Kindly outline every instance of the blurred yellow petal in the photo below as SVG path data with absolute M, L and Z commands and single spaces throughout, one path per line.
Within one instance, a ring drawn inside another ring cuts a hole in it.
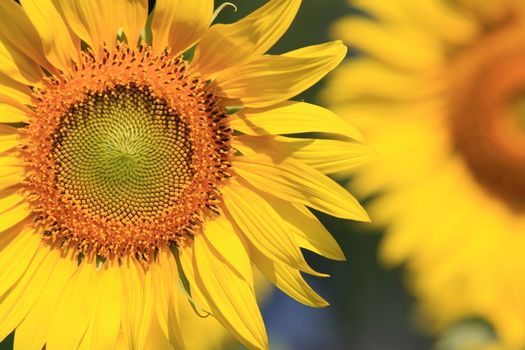
M 252 57 L 266 53 L 286 31 L 295 17 L 302 0 L 271 0 L 251 14 L 232 24 L 215 24 L 203 37 L 197 47 L 194 58 L 193 65 L 202 75 L 209 76 L 220 71 L 240 64 L 248 60 Z
M 339 72 L 329 83 L 326 89 L 321 92 L 321 96 L 329 103 L 339 103 L 351 101 L 365 101 L 369 100 L 378 103 L 378 100 L 384 101 L 401 102 L 411 101 L 424 98 L 430 98 L 442 91 L 445 82 L 435 79 L 437 72 L 431 71 L 426 71 L 420 75 L 412 75 L 405 72 L 393 69 L 376 60 L 369 58 L 357 58 L 344 64 L 339 68 Z M 347 83 L 352 80 L 352 84 Z M 348 116 L 350 121 L 351 116 Z
M 397 68 L 409 70 L 422 70 L 436 67 L 444 60 L 442 49 L 439 43 L 424 33 L 399 26 L 380 24 L 373 20 L 362 17 L 354 17 L 340 19 L 333 28 L 335 37 L 341 38 L 347 43 L 351 43 L 351 46 L 365 52 L 371 56 Z
M 406 15 L 403 8 L 399 7 L 397 2 L 386 2 L 383 0 L 347 0 L 348 3 L 353 6 L 357 6 L 369 15 L 372 15 L 383 22 L 405 22 L 409 20 Z
M 155 51 L 161 52 L 170 46 L 172 55 L 179 55 L 192 46 L 201 38 L 208 29 L 212 19 L 214 3 L 212 0 L 202 0 L 198 1 L 190 0 L 157 0 L 155 5 L 154 14 L 152 25 L 153 39 L 153 47 Z
M 423 29 L 426 29 L 431 35 L 443 40 L 450 44 L 456 45 L 461 44 L 473 39 L 480 32 L 479 24 L 474 21 L 467 13 L 462 13 L 458 8 L 456 3 L 440 1 L 422 1 L 402 0 L 398 2 L 403 5 L 403 9 L 411 20 Z

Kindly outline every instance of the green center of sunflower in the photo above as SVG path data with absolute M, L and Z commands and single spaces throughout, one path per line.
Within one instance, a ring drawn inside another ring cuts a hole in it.
M 63 192 L 76 200 L 88 212 L 108 218 L 135 221 L 142 218 L 156 215 L 163 209 L 174 206 L 185 188 L 191 181 L 194 174 L 191 166 L 192 158 L 192 144 L 187 126 L 169 107 L 165 101 L 154 97 L 150 90 L 133 86 L 117 86 L 112 90 L 96 94 L 91 93 L 82 103 L 74 106 L 67 112 L 54 136 L 53 154 L 56 161 L 57 184 Z

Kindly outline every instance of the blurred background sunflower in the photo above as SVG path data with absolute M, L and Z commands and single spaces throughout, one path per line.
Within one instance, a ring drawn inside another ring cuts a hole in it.
M 333 35 L 341 38 L 354 49 L 355 56 L 333 78 L 322 95 L 324 100 L 361 130 L 370 145 L 378 151 L 378 157 L 357 170 L 350 187 L 372 201 L 368 208 L 375 223 L 387 229 L 380 251 L 381 260 L 393 266 L 405 265 L 408 275 L 408 287 L 418 300 L 417 320 L 423 329 L 434 331 L 442 337 L 435 347 L 458 349 L 482 349 L 486 348 L 521 349 L 525 348 L 525 284 L 523 279 L 525 240 L 525 131 L 524 127 L 525 75 L 525 2 L 509 0 L 490 1 L 450 0 L 355 0 L 348 2 L 361 14 L 343 17 L 333 26 Z
M 404 350 L 521 349 L 525 344 L 525 306 L 521 300 L 525 290 L 521 279 L 523 264 L 520 254 L 524 246 L 520 204 L 522 169 L 519 127 L 525 126 L 525 94 L 521 96 L 520 67 L 521 43 L 525 37 L 525 26 L 521 26 L 521 0 L 304 0 L 292 27 L 270 53 L 276 54 L 342 37 L 352 49 L 345 66 L 333 73 L 330 82 L 314 86 L 297 98 L 309 102 L 328 103 L 363 131 L 369 144 L 377 150 L 378 156 L 353 174 L 352 189 L 367 199 L 376 225 L 371 235 L 370 228 L 316 213 L 340 244 L 349 261 L 345 263 L 329 261 L 304 251 L 308 261 L 314 269 L 331 274 L 331 279 L 305 278 L 332 307 L 313 310 L 274 290 L 259 301 L 270 338 L 270 348 L 278 350 L 350 349 L 363 350 Z M 193 317 L 193 310 L 183 310 L 184 333 L 194 330 L 192 341 L 186 341 L 190 349 L 242 349 L 214 319 Z M 266 0 L 234 1 L 239 10 L 226 6 L 216 22 L 233 23 L 263 5 Z M 12 336 L 0 344 L 0 349 L 12 349 Z M 502 91 L 511 95 L 511 104 L 506 99 Z

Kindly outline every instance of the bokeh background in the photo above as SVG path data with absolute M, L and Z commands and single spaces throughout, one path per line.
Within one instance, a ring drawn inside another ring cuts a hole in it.
M 334 235 L 347 256 L 348 262 L 336 262 L 327 260 L 306 252 L 307 259 L 315 270 L 332 275 L 325 279 L 306 277 L 308 281 L 332 306 L 324 309 L 314 309 L 304 306 L 278 291 L 271 292 L 262 305 L 262 311 L 269 335 L 271 350 L 316 350 L 320 349 L 339 350 L 349 349 L 362 350 L 410 350 L 433 349 L 437 341 L 417 327 L 412 311 L 413 300 L 404 287 L 402 270 L 384 270 L 377 261 L 377 250 L 382 232 L 372 230 L 360 224 L 354 224 L 319 214 L 320 219 Z M 339 18 L 352 12 L 345 0 L 303 0 L 303 4 L 291 28 L 270 52 L 276 54 L 330 40 L 329 30 L 332 23 Z M 217 22 L 232 22 L 243 17 L 266 2 L 265 0 L 233 0 L 238 9 L 234 11 L 233 7 L 226 7 L 217 18 Z M 296 98 L 309 102 L 319 102 L 317 98 L 323 81 Z M 0 344 L 0 349 L 12 349 L 12 335 Z M 245 349 L 233 341 L 225 347 L 232 350 Z M 356 53 L 349 51 L 349 60 Z M 223 1 L 215 1 L 219 6 Z

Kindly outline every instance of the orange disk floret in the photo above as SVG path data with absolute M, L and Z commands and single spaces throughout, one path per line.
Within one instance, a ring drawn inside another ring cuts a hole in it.
M 221 197 L 220 186 L 230 176 L 231 134 L 226 113 L 213 93 L 207 90 L 207 84 L 189 72 L 187 62 L 181 57 L 171 57 L 167 52 L 161 55 L 154 55 L 149 47 L 131 48 L 126 45 L 119 45 L 111 51 L 106 50 L 100 59 L 90 54 L 83 54 L 81 61 L 69 72 L 47 79 L 42 90 L 35 92 L 34 100 L 35 112 L 24 132 L 24 145 L 22 153 L 26 169 L 26 187 L 30 194 L 30 202 L 44 231 L 44 237 L 65 247 L 74 247 L 84 254 L 96 254 L 105 258 L 132 254 L 142 261 L 149 261 L 160 247 L 178 243 L 198 230 L 207 212 L 216 211 Z

